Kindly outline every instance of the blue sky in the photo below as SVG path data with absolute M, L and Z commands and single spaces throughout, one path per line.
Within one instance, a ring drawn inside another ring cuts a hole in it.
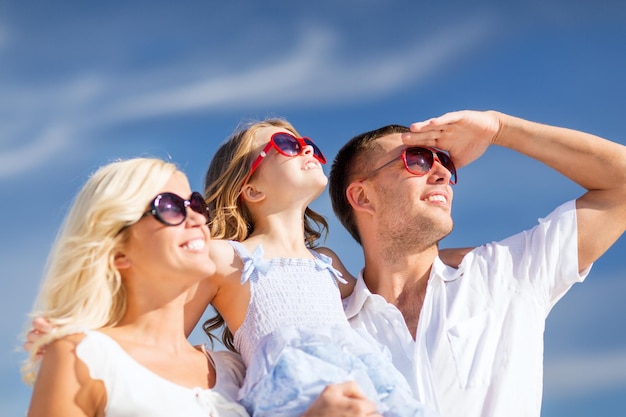
M 169 157 L 187 171 L 194 189 L 201 189 L 204 172 L 218 144 L 242 121 L 273 116 L 284 117 L 317 142 L 331 160 L 345 141 L 357 133 L 391 123 L 407 124 L 459 109 L 495 109 L 536 121 L 583 130 L 626 144 L 626 3 L 619 1 L 526 0 L 522 2 L 478 1 L 429 2 L 378 0 L 321 0 L 303 3 L 282 1 L 244 2 L 178 1 L 92 2 L 0 0 L 0 215 L 1 240 L 0 317 L 0 416 L 24 415 L 31 391 L 20 382 L 18 339 L 37 290 L 49 247 L 73 197 L 91 171 L 115 158 L 139 156 Z M 622 237 L 595 265 L 586 283 L 574 287 L 554 309 L 546 324 L 544 416 L 626 416 L 626 331 L 624 327 L 626 282 L 626 238 Z M 493 148 L 475 163 L 460 170 L 454 205 L 455 229 L 441 246 L 466 246 L 497 240 L 531 226 L 562 202 L 583 194 L 581 188 L 539 164 L 505 149 Z M 313 206 L 331 220 L 328 244 L 355 274 L 362 265 L 360 249 L 335 220 L 326 193 Z M 191 337 L 195 343 L 205 339 L 197 330 Z

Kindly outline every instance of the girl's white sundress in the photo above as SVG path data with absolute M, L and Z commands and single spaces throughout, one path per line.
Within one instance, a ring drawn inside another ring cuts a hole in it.
M 248 417 L 247 411 L 237 402 L 236 396 L 243 377 L 243 365 L 233 352 L 205 352 L 208 360 L 213 362 L 216 370 L 216 384 L 212 389 L 190 388 L 178 385 L 159 376 L 137 362 L 113 339 L 103 333 L 96 331 L 87 331 L 85 338 L 77 345 L 77 356 L 88 367 L 91 378 L 103 381 L 106 390 L 107 400 L 105 411 L 106 417 L 170 417 L 174 416 L 197 417 Z M 174 361 L 171 366 L 177 366 Z
M 434 416 L 413 398 L 409 385 L 399 371 L 393 367 L 388 351 L 383 351 L 379 344 L 365 332 L 360 333 L 350 327 L 343 310 L 340 294 L 336 280 L 345 282 L 338 271 L 333 268 L 330 257 L 311 251 L 315 259 L 285 258 L 263 259 L 263 249 L 259 245 L 251 255 L 240 243 L 231 241 L 232 246 L 244 264 L 241 283 L 250 282 L 251 299 L 244 322 L 234 335 L 234 343 L 247 367 L 244 384 L 239 393 L 239 399 L 253 416 L 300 416 L 318 396 L 327 385 L 352 380 L 356 381 L 367 397 L 377 403 L 378 411 L 386 416 Z

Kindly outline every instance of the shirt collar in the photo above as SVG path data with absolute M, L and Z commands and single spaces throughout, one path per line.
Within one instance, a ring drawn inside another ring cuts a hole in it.
M 343 300 L 345 313 L 348 319 L 349 319 L 355 316 L 360 312 L 368 298 L 369 298 L 373 295 L 366 285 L 363 278 L 363 269 L 360 270 L 354 289 L 351 295 Z
M 438 256 L 434 260 L 433 265 L 431 270 L 430 279 L 433 279 L 433 277 L 439 277 L 445 282 L 449 282 L 454 281 L 463 275 L 465 267 L 463 266 L 466 264 L 465 259 L 460 263 L 459 268 L 455 268 L 445 265 Z M 466 257 L 470 256 L 471 252 L 467 254 L 464 256 Z
M 368 299 L 377 300 L 379 298 L 384 301 L 381 296 L 372 293 L 365 284 L 363 277 L 363 268 L 359 273 L 355 287 L 351 295 L 343 300 L 345 313 L 348 319 L 350 319 L 358 314 L 362 309 L 365 303 Z M 451 282 L 463 275 L 465 262 L 462 262 L 458 269 L 453 268 L 446 265 L 437 256 L 434 260 L 431 272 L 430 279 L 434 279 L 438 277 L 445 282 Z M 465 257 L 470 256 L 469 252 Z

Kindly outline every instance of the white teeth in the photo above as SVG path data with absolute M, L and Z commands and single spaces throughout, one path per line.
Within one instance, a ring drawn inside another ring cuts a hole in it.
M 427 199 L 426 197 L 426 201 L 435 202 L 441 202 L 445 203 L 446 202 L 446 198 L 442 195 L 434 195 L 433 196 L 429 196 Z
M 195 251 L 196 250 L 200 250 L 204 249 L 205 245 L 205 241 L 201 239 L 194 239 L 194 240 L 187 242 L 184 246 L 183 244 L 183 249 Z
M 318 167 L 316 166 L 318 165 L 314 162 L 313 161 L 306 163 L 304 167 L 304 170 L 307 170 Z

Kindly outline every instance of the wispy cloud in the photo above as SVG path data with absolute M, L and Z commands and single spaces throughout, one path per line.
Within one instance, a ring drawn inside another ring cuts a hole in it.
M 9 178 L 21 172 L 35 168 L 43 161 L 65 148 L 68 143 L 72 133 L 66 128 L 61 125 L 48 125 L 42 133 L 31 143 L 26 146 L 22 146 L 8 151 L 3 150 L 0 154 L 0 179 Z
M 207 108 L 248 108 L 260 103 L 267 105 L 273 103 L 302 105 L 302 96 L 307 97 L 307 102 L 322 105 L 350 102 L 367 97 L 373 97 L 396 92 L 399 88 L 425 80 L 463 51 L 474 47 L 489 34 L 492 26 L 485 19 L 471 22 L 453 32 L 442 33 L 414 44 L 399 45 L 398 49 L 372 55 L 365 51 L 359 59 L 348 62 L 336 48 L 337 43 L 336 34 L 325 30 L 308 31 L 300 44 L 296 46 L 293 53 L 272 65 L 256 67 L 239 73 L 223 75 L 159 91 L 148 92 L 144 95 L 124 102 L 108 115 L 111 120 L 146 117 Z
M 604 390 L 622 388 L 626 387 L 626 351 L 616 351 L 612 352 L 595 352 L 591 355 L 572 355 L 553 360 L 545 365 L 544 376 L 544 390 L 546 398 L 555 399 L 567 397 L 573 397 L 583 394 L 592 394 Z
M 561 400 L 586 395 L 593 395 L 606 390 L 623 390 L 626 386 L 626 348 L 624 334 L 614 330 L 620 328 L 623 314 L 623 295 L 626 290 L 626 283 L 623 279 L 626 271 L 619 268 L 612 272 L 594 271 L 594 267 L 585 282 L 577 285 L 558 303 L 549 319 L 549 325 L 546 331 L 547 347 L 544 372 L 545 396 L 552 400 Z M 606 255 L 598 263 L 610 262 Z
M 168 71 L 168 79 L 144 73 L 121 77 L 104 74 L 77 74 L 66 84 L 33 88 L 25 86 L 6 90 L 2 113 L 8 116 L 0 131 L 0 179 L 6 179 L 35 167 L 61 151 L 79 137 L 89 137 L 89 131 L 104 126 L 113 126 L 121 122 L 204 109 L 247 109 L 256 104 L 333 105 L 394 93 L 399 89 L 425 81 L 453 59 L 478 46 L 491 32 L 493 26 L 489 18 L 480 18 L 458 25 L 451 31 L 442 32 L 416 42 L 399 45 L 397 49 L 370 54 L 367 50 L 359 51 L 360 55 L 349 60 L 342 57 L 344 51 L 338 49 L 338 34 L 328 29 L 309 30 L 302 34 L 302 41 L 294 47 L 291 54 L 281 54 L 282 59 L 272 63 L 221 74 L 213 74 L 203 78 L 189 76 L 197 73 L 197 68 L 180 68 Z M 302 103 L 302 96 L 307 96 L 307 104 Z

